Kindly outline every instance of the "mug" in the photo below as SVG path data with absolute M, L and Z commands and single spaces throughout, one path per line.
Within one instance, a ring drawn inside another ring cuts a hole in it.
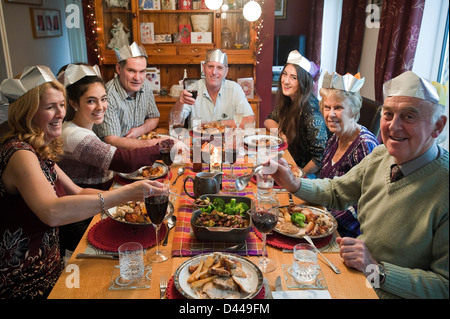
M 194 199 L 198 198 L 205 194 L 216 194 L 220 192 L 220 185 L 215 175 L 222 174 L 221 172 L 217 173 L 205 172 L 201 172 L 196 174 L 195 179 L 188 175 L 184 181 L 184 189 L 187 195 Z M 191 195 L 186 189 L 186 183 L 188 180 L 192 180 L 193 184 L 194 195 Z

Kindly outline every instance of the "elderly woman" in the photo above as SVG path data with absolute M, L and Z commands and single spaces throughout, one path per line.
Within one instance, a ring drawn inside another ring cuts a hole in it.
M 302 56 L 295 50 L 290 53 L 281 75 L 278 87 L 276 109 L 270 114 L 264 123 L 265 127 L 269 129 L 276 128 L 279 130 L 279 135 L 283 137 L 288 144 L 288 149 L 296 163 L 307 174 L 314 174 L 320 170 L 323 153 L 328 137 L 327 129 L 322 115 L 319 110 L 318 100 L 314 95 L 312 91 L 313 87 L 313 77 L 317 72 L 317 67 Z
M 324 76 L 323 83 L 320 93 L 322 98 L 319 104 L 327 126 L 333 135 L 328 141 L 324 152 L 320 174 L 320 178 L 331 178 L 343 175 L 356 165 L 375 148 L 378 144 L 376 137 L 366 128 L 357 123 L 360 115 L 360 110 L 362 103 L 362 99 L 359 91 L 364 83 L 364 78 L 360 80 L 359 73 L 355 76 L 348 74 L 344 76 L 335 73 L 331 76 L 327 71 Z M 331 210 L 338 223 L 338 230 L 341 236 L 356 237 L 360 234 L 360 227 L 357 218 L 357 206 L 356 204 L 343 211 Z
M 93 189 L 84 189 L 74 184 L 55 162 L 62 155 L 62 143 L 60 139 L 63 119 L 66 113 L 64 88 L 55 78 L 47 66 L 33 66 L 25 69 L 19 79 L 5 79 L 0 86 L 0 92 L 6 96 L 10 102 L 8 118 L 9 131 L 0 138 L 0 206 L 2 210 L 0 217 L 0 249 L 1 253 L 0 282 L 0 298 L 45 298 L 60 275 L 63 268 L 59 247 L 58 226 L 86 219 L 104 210 L 130 200 L 141 200 L 146 190 L 162 185 L 157 182 L 141 181 L 110 191 L 101 191 Z

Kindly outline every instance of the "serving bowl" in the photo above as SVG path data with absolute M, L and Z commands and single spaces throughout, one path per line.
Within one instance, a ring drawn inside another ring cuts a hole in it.
M 195 222 L 202 213 L 200 209 L 193 211 L 191 219 L 191 227 L 195 235 L 199 240 L 221 242 L 244 242 L 248 235 L 251 230 L 250 215 L 247 211 L 243 217 L 243 218 L 248 221 L 248 227 L 243 228 L 239 228 L 223 227 L 213 226 L 209 227 L 196 225 Z M 247 197 L 243 196 L 236 196 L 216 194 L 207 194 L 200 197 L 202 199 L 209 197 L 212 203 L 215 198 L 222 198 L 226 203 L 230 202 L 232 198 L 235 198 L 237 203 L 243 202 L 247 204 L 250 209 L 251 205 L 251 199 Z

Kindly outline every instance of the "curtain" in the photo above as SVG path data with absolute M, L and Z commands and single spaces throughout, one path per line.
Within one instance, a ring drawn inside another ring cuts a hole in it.
M 340 29 L 336 68 L 336 72 L 342 75 L 349 73 L 354 74 L 358 73 L 361 59 L 362 48 L 364 36 L 366 13 L 366 1 L 344 0 L 342 8 L 342 16 Z
M 322 28 L 324 5 L 324 0 L 313 0 L 312 2 L 311 9 L 310 28 L 308 36 L 309 43 L 306 49 L 306 56 L 309 60 L 313 62 L 318 66 L 320 71 L 321 55 L 322 32 Z M 318 88 L 318 83 L 317 79 L 321 76 L 319 71 L 314 80 L 314 92 L 317 96 Z
M 412 69 L 420 31 L 424 8 L 425 0 L 384 0 L 381 13 L 380 29 L 377 46 L 375 65 L 375 95 L 378 102 L 383 102 L 383 84 L 387 81 L 407 71 Z

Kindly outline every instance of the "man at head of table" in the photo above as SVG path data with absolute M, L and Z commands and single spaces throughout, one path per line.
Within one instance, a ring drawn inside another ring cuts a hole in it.
M 173 106 L 171 111 L 182 111 L 185 119 L 190 115 L 193 118 L 201 119 L 202 123 L 206 123 L 216 121 L 221 121 L 224 126 L 235 128 L 234 115 L 235 111 L 239 108 L 243 113 L 243 117 L 239 127 L 244 128 L 246 124 L 255 123 L 255 118 L 254 113 L 247 99 L 241 86 L 233 81 L 225 79 L 228 72 L 228 65 L 227 54 L 218 49 L 214 49 L 207 52 L 203 69 L 205 75 L 205 79 L 200 79 L 197 83 L 198 96 L 195 100 L 192 94 L 186 90 L 182 91 L 175 105 Z
M 361 235 L 356 238 L 343 237 L 337 239 L 342 257 L 345 264 L 364 273 L 375 289 L 380 298 L 449 298 L 449 156 L 447 151 L 437 145 L 436 140 L 443 131 L 447 121 L 444 111 L 445 97 L 440 98 L 436 89 L 431 83 L 409 71 L 383 84 L 385 100 L 382 107 L 380 124 L 383 143 L 345 175 L 331 179 L 296 179 L 283 161 L 271 162 L 273 175 L 277 183 L 309 203 L 319 204 L 325 207 L 342 209 L 357 202 L 359 208 L 357 217 L 361 225 Z M 391 179 L 391 166 L 399 166 L 403 177 Z
M 160 114 L 155 102 L 150 84 L 146 78 L 147 56 L 144 47 L 134 42 L 130 45 L 126 45 L 119 49 L 115 48 L 115 53 L 118 61 L 116 65 L 116 75 L 106 85 L 108 104 L 103 123 L 94 126 L 93 130 L 99 137 L 107 143 L 122 148 L 129 149 L 157 144 L 160 140 L 137 140 L 138 137 L 151 131 L 156 128 L 159 121 Z

